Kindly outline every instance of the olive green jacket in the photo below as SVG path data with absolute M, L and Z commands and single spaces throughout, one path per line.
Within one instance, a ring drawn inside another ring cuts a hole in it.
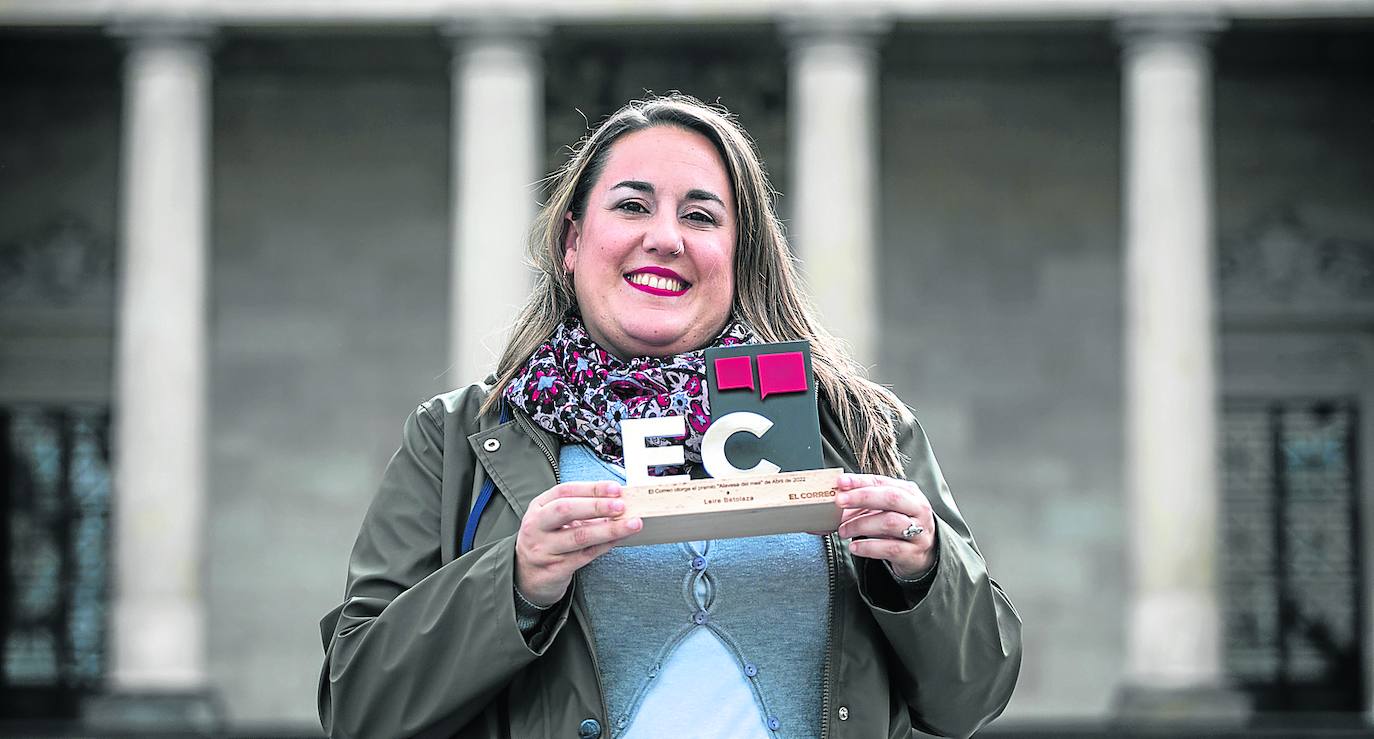
M 557 483 L 558 441 L 518 413 L 509 423 L 477 412 L 490 387 L 476 384 L 424 402 L 405 422 L 401 447 L 389 464 L 351 553 L 344 602 L 320 622 L 326 653 L 317 696 L 323 729 L 332 737 L 442 736 L 531 739 L 578 736 L 608 725 L 589 627 L 576 583 L 528 642 L 516 626 L 513 591 L 515 533 L 529 501 Z M 912 607 L 885 569 L 851 556 L 833 533 L 826 539 L 832 603 L 823 691 L 822 736 L 836 738 L 911 737 L 913 727 L 942 736 L 967 736 L 999 714 L 1011 697 L 1021 659 L 1021 624 L 1012 604 L 992 579 L 951 496 L 920 426 L 908 415 L 899 428 L 899 444 L 907 459 L 906 475 L 926 493 L 937 517 L 938 566 L 927 593 Z M 854 470 L 856 462 L 831 412 L 821 410 L 826 464 Z M 456 549 L 468 513 L 489 475 L 499 491 L 480 518 L 473 550 L 460 557 Z

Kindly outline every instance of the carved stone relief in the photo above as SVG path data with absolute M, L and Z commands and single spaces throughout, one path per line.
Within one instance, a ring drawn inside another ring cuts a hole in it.
M 1287 308 L 1344 312 L 1374 311 L 1374 242 L 1324 232 L 1290 206 L 1276 209 L 1234 235 L 1221 237 L 1219 248 L 1218 275 L 1224 308 Z
M 29 234 L 0 245 L 0 305 L 34 308 L 59 308 L 108 302 L 113 291 L 113 255 L 112 240 L 97 233 L 89 223 L 72 214 L 61 214 Z

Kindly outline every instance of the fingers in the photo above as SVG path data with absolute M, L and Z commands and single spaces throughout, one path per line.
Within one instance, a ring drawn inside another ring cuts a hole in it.
M 868 509 L 858 508 L 843 508 L 841 512 L 841 523 L 843 523 L 858 516 L 864 515 L 870 512 Z
M 925 516 L 931 509 L 929 502 L 917 485 L 908 481 L 871 475 L 842 475 L 837 485 L 836 505 L 843 509 L 867 509 L 898 512 L 912 517 Z
M 552 555 L 569 555 L 577 553 L 586 554 L 588 550 L 602 549 L 585 559 L 589 561 L 612 547 L 622 539 L 635 533 L 642 529 L 642 519 L 638 518 L 628 519 L 604 519 L 596 521 L 583 521 L 580 525 L 567 527 L 547 534 L 542 543 L 546 553 Z
M 849 550 L 856 556 L 887 561 L 901 577 L 927 572 L 934 562 L 935 520 L 929 501 L 917 485 L 909 481 L 879 475 L 857 474 L 843 474 L 837 481 L 836 505 L 842 509 L 841 522 L 838 532 L 842 538 L 850 539 Z M 904 536 L 913 525 L 923 530 L 909 538 Z
M 855 488 L 901 482 L 893 478 L 879 475 L 855 473 L 845 473 L 838 476 L 836 486 L 838 491 L 850 490 Z
M 867 558 L 886 560 L 895 564 L 900 563 L 912 563 L 929 558 L 929 545 L 922 549 L 918 545 L 906 540 L 879 538 L 854 540 L 850 542 L 850 551 L 855 555 Z
M 594 519 L 616 517 L 625 511 L 625 503 L 617 498 L 564 497 L 551 500 L 540 508 L 530 511 L 536 525 L 542 531 L 555 531 L 576 522 Z
M 621 486 L 616 482 L 603 481 L 599 482 L 575 482 L 559 484 L 533 499 L 525 515 L 525 524 L 531 524 L 540 531 L 553 531 L 582 520 L 617 516 L 624 511 L 624 503 L 620 500 Z
M 560 498 L 579 498 L 583 497 L 618 498 L 621 494 L 621 485 L 612 481 L 582 482 L 567 482 L 556 485 L 533 499 L 531 503 L 531 508 L 542 507 Z
M 620 519 L 626 507 L 620 498 L 621 486 L 614 482 L 576 482 L 559 484 L 534 499 L 523 518 L 517 543 L 519 552 L 532 562 L 548 566 L 565 555 L 619 540 L 638 531 L 642 526 L 641 519 Z
M 905 539 L 904 533 L 913 522 L 926 531 L 931 531 L 930 520 L 889 511 L 871 511 L 851 518 L 840 525 L 838 532 L 841 538 L 870 537 Z M 912 537 L 912 541 L 924 537 L 924 530 L 922 534 Z
M 537 496 L 525 511 L 516 538 L 516 586 L 523 596 L 538 604 L 554 603 L 564 595 L 576 571 L 607 551 L 622 539 L 642 529 L 642 520 L 638 518 L 623 519 L 624 503 L 620 498 L 621 486 L 615 482 L 564 482 Z
M 891 512 L 873 512 L 855 519 L 848 525 L 849 534 L 844 527 L 840 532 L 841 537 L 852 537 L 849 543 L 849 552 L 858 557 L 887 561 L 898 577 L 910 579 L 928 572 L 936 560 L 936 537 L 934 520 L 929 521 L 929 525 L 921 525 L 924 531 L 908 539 L 901 536 L 907 526 L 912 524 L 915 519 Z M 903 530 L 893 537 L 891 530 L 900 524 Z
M 936 550 L 933 532 L 927 532 L 910 540 L 885 538 L 862 538 L 850 540 L 849 549 L 854 556 L 870 559 L 885 560 L 890 564 L 894 573 L 900 578 L 911 579 L 927 573 L 936 561 Z

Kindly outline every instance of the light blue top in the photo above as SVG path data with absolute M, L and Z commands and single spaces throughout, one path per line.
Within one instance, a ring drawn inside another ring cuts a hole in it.
M 821 696 L 829 613 L 828 576 L 822 539 L 812 534 L 785 535 L 615 548 L 582 569 L 578 579 L 585 599 L 608 710 L 611 736 L 620 739 L 672 736 L 699 739 L 784 739 L 819 736 L 821 723 Z M 564 445 L 559 456 L 563 481 L 624 480 L 623 470 L 606 463 L 582 445 Z

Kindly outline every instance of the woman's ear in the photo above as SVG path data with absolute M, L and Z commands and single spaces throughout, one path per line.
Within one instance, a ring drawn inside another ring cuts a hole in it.
M 563 233 L 563 269 L 570 274 L 574 271 L 574 266 L 576 262 L 577 250 L 580 245 L 580 229 L 578 224 L 569 211 L 564 217 L 565 223 Z

